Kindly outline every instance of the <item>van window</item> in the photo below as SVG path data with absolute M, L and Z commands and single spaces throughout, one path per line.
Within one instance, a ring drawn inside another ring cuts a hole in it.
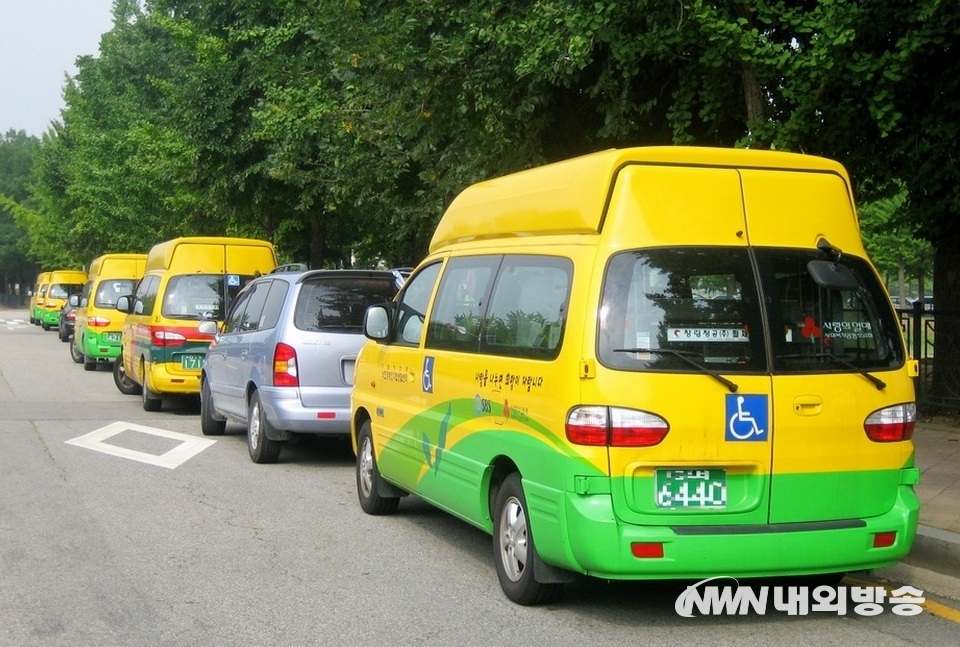
M 316 332 L 342 332 L 361 333 L 363 326 L 363 318 L 368 305 L 390 301 L 396 294 L 395 281 L 389 277 L 382 278 L 328 275 L 323 277 L 305 281 L 299 292 L 294 317 L 295 326 L 299 329 Z
M 837 264 L 848 269 L 855 279 L 855 285 L 840 289 L 816 284 L 807 266 L 812 260 L 823 259 L 823 254 L 802 250 L 758 249 L 756 253 L 760 274 L 764 279 L 764 291 L 771 296 L 769 311 L 774 370 L 778 372 L 799 373 L 838 370 L 891 368 L 900 366 L 904 360 L 898 325 L 887 303 L 883 289 L 864 259 L 843 255 Z
M 566 316 L 566 308 L 572 277 L 572 262 L 567 258 L 536 256 L 505 256 L 499 270 L 485 317 L 480 338 L 480 352 L 488 354 L 549 359 L 558 354 Z
M 138 284 L 135 295 L 134 313 L 140 315 L 152 315 L 154 310 L 160 281 L 159 276 L 151 275 L 143 278 Z
M 612 258 L 607 268 L 599 317 L 599 358 L 606 366 L 631 370 L 664 370 L 678 372 L 696 372 L 707 366 L 726 372 L 764 371 L 766 366 L 758 292 L 747 250 L 742 248 L 664 248 L 620 253 Z
M 223 334 L 242 332 L 249 329 L 244 324 L 246 314 L 253 292 L 256 288 L 256 285 L 247 290 L 241 291 L 228 312 L 225 317 L 222 329 Z
M 70 295 L 82 293 L 83 288 L 83 284 L 64 284 L 56 283 L 49 286 L 48 294 L 50 298 L 61 299 L 67 299 Z
M 428 305 L 439 275 L 441 263 L 437 262 L 423 268 L 405 283 L 403 290 L 397 298 L 397 336 L 394 341 L 398 344 L 406 346 L 419 346 L 421 339 Z
M 448 262 L 443 273 L 435 303 L 431 312 L 426 339 L 426 348 L 478 352 L 483 310 L 486 306 L 486 298 L 495 273 L 502 257 L 498 255 L 454 258 Z
M 94 306 L 102 308 L 115 307 L 120 296 L 128 295 L 133 292 L 136 279 L 106 279 L 99 282 L 94 301 Z

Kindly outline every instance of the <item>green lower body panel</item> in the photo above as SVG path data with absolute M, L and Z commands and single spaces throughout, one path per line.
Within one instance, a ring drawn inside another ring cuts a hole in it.
M 762 577 L 857 571 L 888 566 L 897 562 L 910 551 L 917 530 L 919 502 L 911 486 L 899 486 L 895 504 L 885 513 L 874 517 L 817 523 L 754 525 L 699 526 L 631 525 L 615 519 L 609 494 L 583 496 L 564 492 L 560 508 L 547 504 L 553 493 L 524 482 L 533 533 L 540 556 L 547 563 L 574 571 L 611 579 L 700 579 L 713 576 Z M 635 543 L 659 543 L 663 545 L 663 557 L 635 557 L 630 546 Z M 875 534 L 896 532 L 891 546 L 873 548 Z

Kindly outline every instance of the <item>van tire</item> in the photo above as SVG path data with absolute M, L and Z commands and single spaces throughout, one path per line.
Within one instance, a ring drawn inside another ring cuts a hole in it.
M 256 391 L 252 394 L 248 408 L 247 429 L 247 441 L 249 454 L 252 461 L 259 464 L 275 463 L 278 459 L 281 447 L 281 442 L 269 438 L 268 430 L 271 426 L 264 413 L 258 392 Z
M 144 382 L 141 386 L 142 405 L 144 410 L 150 412 L 160 411 L 162 407 L 162 396 L 149 389 L 146 384 L 146 375 L 144 366 L 141 362 L 141 373 Z
M 209 384 L 207 380 L 203 380 L 201 388 L 200 408 L 201 428 L 202 433 L 207 436 L 216 435 L 224 435 L 226 426 L 226 420 L 214 417 L 214 412 Z
M 72 341 L 70 344 L 70 353 L 72 361 L 79 364 L 84 362 L 84 356 Z
M 96 359 L 92 359 L 86 356 L 82 356 L 83 358 L 83 367 L 85 371 L 95 371 L 97 368 L 97 363 Z
M 389 515 L 395 513 L 399 507 L 400 497 L 385 496 L 380 493 L 382 477 L 379 472 L 374 454 L 371 427 L 368 419 L 362 423 L 358 435 L 356 473 L 357 490 L 360 505 L 364 512 L 371 515 Z
M 114 380 L 117 387 L 120 392 L 126 395 L 136 395 L 140 394 L 140 386 L 127 375 L 123 367 L 122 354 L 114 360 L 113 371 Z M 73 361 L 77 361 L 75 357 Z
M 513 472 L 506 477 L 497 492 L 494 506 L 493 545 L 494 558 L 498 579 L 505 595 L 513 602 L 526 606 L 545 604 L 557 599 L 562 591 L 563 584 L 557 583 L 542 583 L 535 581 L 534 564 L 536 560 L 536 550 L 527 515 L 527 507 L 519 473 Z

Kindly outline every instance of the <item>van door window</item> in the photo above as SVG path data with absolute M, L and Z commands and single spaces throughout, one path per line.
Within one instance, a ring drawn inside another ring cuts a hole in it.
M 837 263 L 852 279 L 849 285 L 832 285 L 816 281 L 811 273 L 811 261 L 823 262 L 824 257 L 820 252 L 803 250 L 779 250 L 761 249 L 756 252 L 760 274 L 764 279 L 764 291 L 771 296 L 769 312 L 775 371 L 791 373 L 861 370 L 898 367 L 904 362 L 904 355 L 897 322 L 888 304 L 882 287 L 865 261 L 845 254 Z
M 436 301 L 430 315 L 426 339 L 426 348 L 477 352 L 479 347 L 480 330 L 491 282 L 502 257 L 498 255 L 455 258 L 448 262 L 441 279 Z
M 160 281 L 158 276 L 153 275 L 143 278 L 138 284 L 137 289 L 135 294 L 134 313 L 140 315 L 152 315 L 154 310 Z
M 396 336 L 395 343 L 406 346 L 419 346 L 421 339 L 429 301 L 433 293 L 441 266 L 439 262 L 427 266 L 423 268 L 405 282 L 402 292 L 397 296 L 396 323 Z
M 724 372 L 763 372 L 766 366 L 759 296 L 748 252 L 745 248 L 672 248 L 630 251 L 614 255 L 607 268 L 599 317 L 599 359 L 606 366 L 631 370 L 663 370 L 675 372 L 719 371 Z
M 480 335 L 480 352 L 497 355 L 551 359 L 557 356 L 567 315 L 567 305 L 573 270 L 571 260 L 564 258 L 540 256 L 516 256 L 506 255 L 500 268 Z

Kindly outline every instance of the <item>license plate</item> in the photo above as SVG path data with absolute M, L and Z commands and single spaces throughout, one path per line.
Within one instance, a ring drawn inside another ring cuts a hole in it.
M 656 504 L 658 508 L 681 509 L 721 509 L 727 506 L 727 490 L 725 469 L 713 469 L 659 469 L 655 470 Z
M 181 368 L 189 370 L 198 370 L 204 367 L 205 355 L 193 354 L 184 354 L 180 356 Z
M 112 343 L 120 343 L 122 334 L 121 332 L 108 332 L 104 334 L 104 341 Z

